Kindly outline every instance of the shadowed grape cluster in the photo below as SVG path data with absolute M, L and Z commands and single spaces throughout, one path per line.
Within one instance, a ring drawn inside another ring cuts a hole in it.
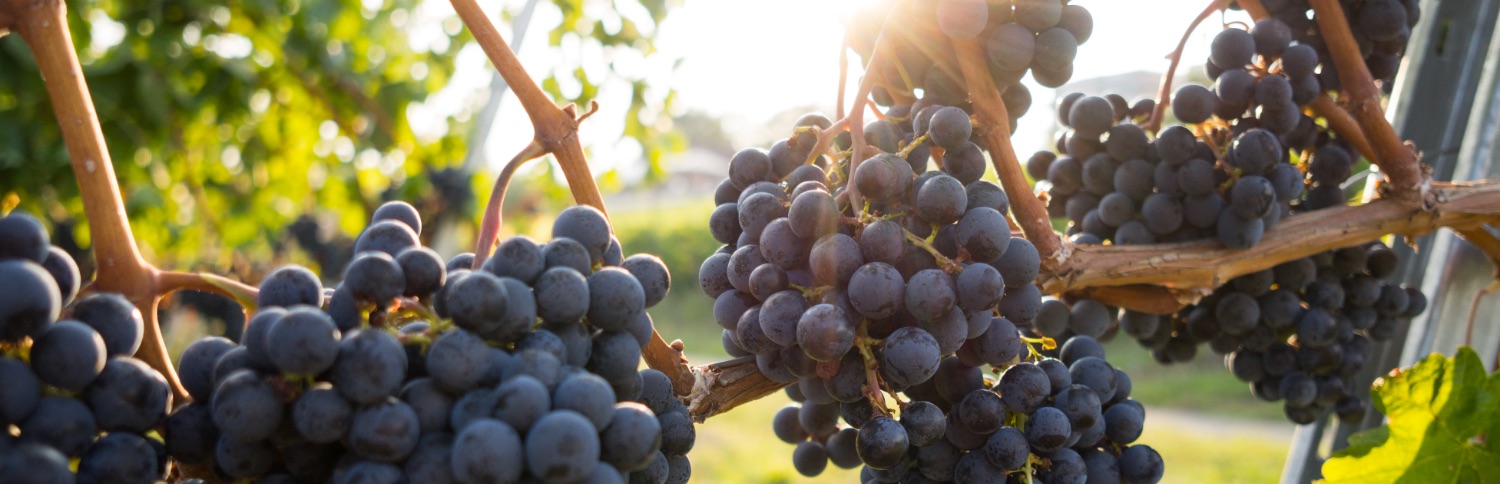
M 165 421 L 165 450 L 180 464 L 209 467 L 222 480 L 256 479 L 260 482 L 580 482 L 683 483 L 691 473 L 686 455 L 696 440 L 693 423 L 663 373 L 639 370 L 642 350 L 655 331 L 646 310 L 664 298 L 671 283 L 664 263 L 646 253 L 625 257 L 602 212 L 585 206 L 568 207 L 553 223 L 553 240 L 542 244 L 520 235 L 503 241 L 477 270 L 471 253 L 444 260 L 420 243 L 421 218 L 413 207 L 396 201 L 381 207 L 355 243 L 357 251 L 336 288 L 326 289 L 311 271 L 286 265 L 267 275 L 260 284 L 257 305 L 241 344 L 210 336 L 188 346 L 180 361 L 182 383 L 194 400 L 176 408 Z
M 0 431 L 0 448 L 0 481 L 34 483 L 151 483 L 166 478 L 168 452 L 160 437 L 150 433 L 164 424 L 173 399 L 164 376 L 132 356 L 143 342 L 144 320 L 134 304 L 117 294 L 100 292 L 79 296 L 80 273 L 73 259 L 51 243 L 41 222 L 27 214 L 14 212 L 0 219 L 0 344 Z

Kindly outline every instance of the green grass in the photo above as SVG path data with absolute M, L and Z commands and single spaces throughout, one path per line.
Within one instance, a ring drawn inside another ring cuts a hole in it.
M 1289 438 L 1276 440 L 1258 436 L 1245 436 L 1227 432 L 1197 430 L 1189 431 L 1154 424 L 1148 415 L 1146 428 L 1139 442 L 1149 445 L 1161 455 L 1165 464 L 1163 483 L 1261 483 L 1278 481 L 1288 450 Z

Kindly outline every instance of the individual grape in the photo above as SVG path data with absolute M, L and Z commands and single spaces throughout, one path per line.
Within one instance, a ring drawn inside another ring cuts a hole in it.
M 392 256 L 385 252 L 359 252 L 345 269 L 343 287 L 348 289 L 354 298 L 360 301 L 374 303 L 381 306 L 388 305 L 392 299 L 403 294 L 405 287 L 405 276 Z
M 1101 199 L 1098 211 L 1098 215 L 1103 222 L 1113 227 L 1118 227 L 1135 218 L 1136 214 L 1135 202 L 1125 195 L 1117 192 L 1107 194 Z
M 275 432 L 285 413 L 280 397 L 270 383 L 250 371 L 240 370 L 226 377 L 215 389 L 211 402 L 214 422 L 224 436 L 239 441 L 250 442 L 266 439 Z
M 1020 413 L 1031 413 L 1043 404 L 1048 396 L 1052 394 L 1050 382 L 1046 374 L 1042 369 L 1031 363 L 1021 362 L 1007 369 L 1001 376 L 998 386 L 1002 400 L 1010 411 Z
M 1135 442 L 1141 434 L 1144 424 L 1144 416 L 1134 406 L 1120 405 L 1112 405 L 1103 413 L 1106 427 L 1106 436 L 1113 442 L 1120 444 L 1129 444 Z
M 78 299 L 72 307 L 72 318 L 93 328 L 104 341 L 109 356 L 132 356 L 138 349 L 143 337 L 144 329 L 142 316 L 138 309 L 121 295 L 112 293 L 96 293 Z
M 72 392 L 81 391 L 95 380 L 104 368 L 107 357 L 104 341 L 91 327 L 76 321 L 64 320 L 51 324 L 33 340 L 30 356 L 32 369 L 41 382 Z
M 564 238 L 569 238 L 583 245 L 588 250 L 592 260 L 598 260 L 609 250 L 611 243 L 611 230 L 608 222 L 604 214 L 594 207 L 583 205 L 575 205 L 568 208 L 559 213 L 553 224 L 552 233 L 553 239 Z
M 248 441 L 241 441 L 223 434 L 214 447 L 216 467 L 231 477 L 246 479 L 257 477 L 269 472 L 277 463 L 278 457 L 276 450 L 269 442 L 260 440 Z
M 1030 324 L 1041 309 L 1041 297 L 1039 288 L 1033 284 L 1028 284 L 1009 290 L 1002 299 L 998 308 L 1002 316 L 1019 324 Z
M 1025 27 L 1015 23 L 1005 22 L 996 26 L 986 40 L 986 50 L 991 68 L 996 70 L 1007 71 L 1024 70 L 1031 63 L 1035 47 L 1035 35 Z M 923 130 L 918 129 L 918 134 L 922 134 Z
M 711 214 L 709 220 L 710 233 L 720 242 L 728 244 L 734 244 L 744 231 L 739 224 L 738 205 L 733 202 L 718 205 Z
M 1282 52 L 1280 60 L 1283 73 L 1293 79 L 1310 77 L 1314 75 L 1314 70 L 1318 64 L 1318 56 L 1316 50 L 1307 44 L 1299 44 L 1288 47 Z
M 210 462 L 213 457 L 213 448 L 219 437 L 219 432 L 213 423 L 211 409 L 207 403 L 189 402 L 176 408 L 166 420 L 162 433 L 167 454 L 178 463 L 199 464 Z
M 1009 225 L 1004 216 L 998 212 L 987 207 L 980 207 L 969 210 L 957 223 L 957 242 L 977 261 L 992 261 L 1001 257 L 1009 247 L 1011 235 Z
M 1079 136 L 1090 137 L 1096 137 L 1108 131 L 1113 124 L 1113 109 L 1108 100 L 1101 97 L 1091 96 L 1079 99 L 1072 103 L 1068 116 L 1069 122 Z
M 1254 41 L 1255 52 L 1263 56 L 1273 57 L 1282 55 L 1290 43 L 1293 37 L 1291 30 L 1286 24 L 1274 18 L 1258 20 L 1251 30 L 1251 35 Z
M 1035 451 L 1044 452 L 1052 452 L 1063 447 L 1072 431 L 1068 416 L 1062 411 L 1052 407 L 1042 407 L 1035 410 L 1027 421 L 1026 430 L 1027 441 Z
M 903 307 L 904 291 L 904 281 L 899 272 L 891 265 L 879 262 L 870 262 L 862 266 L 851 276 L 848 288 L 850 305 L 863 316 L 874 319 L 884 319 L 892 316 Z
M 462 392 L 475 387 L 488 370 L 490 356 L 488 348 L 480 337 L 468 331 L 458 329 L 443 333 L 434 338 L 428 351 L 425 362 L 428 373 L 439 386 L 450 392 Z
M 1210 61 L 1217 67 L 1227 70 L 1237 70 L 1250 63 L 1257 46 L 1251 33 L 1238 29 L 1229 28 L 1222 31 L 1213 38 L 1211 46 Z
M 896 420 L 882 416 L 865 423 L 860 429 L 856 443 L 859 457 L 867 466 L 878 469 L 889 469 L 900 463 L 905 456 L 909 442 L 905 430 Z
M 1085 335 L 1078 335 L 1069 339 L 1063 344 L 1058 358 L 1066 365 L 1071 365 L 1075 362 L 1085 357 L 1105 358 L 1105 351 L 1095 338 Z M 1083 305 L 1084 302 L 1093 302 L 1086 299 L 1079 302 L 1079 304 L 1074 307 Z
M 917 214 L 922 220 L 935 225 L 944 225 L 951 224 L 962 216 L 967 208 L 968 194 L 964 186 L 955 179 L 946 175 L 940 174 L 923 183 L 917 193 L 915 208 Z
M 1191 84 L 1181 86 L 1176 92 L 1171 101 L 1171 105 L 1174 116 L 1184 123 L 1193 124 L 1201 123 L 1209 119 L 1217 108 L 1217 99 L 1212 92 L 1202 86 Z
M 955 307 L 957 300 L 953 279 L 940 269 L 926 269 L 915 274 L 908 280 L 905 289 L 905 306 L 908 312 L 922 321 L 934 321 L 949 313 Z
M 485 260 L 483 270 L 497 277 L 509 277 L 517 279 L 528 284 L 534 284 L 537 279 L 546 268 L 545 257 L 541 246 L 526 236 L 515 236 L 507 239 L 496 248 L 493 255 Z
M 757 193 L 747 198 L 737 206 L 737 210 L 740 226 L 743 231 L 739 237 L 758 242 L 769 224 L 787 214 L 786 208 L 776 196 L 764 193 Z
M 1077 334 L 1088 336 L 1092 338 L 1097 338 L 1107 330 L 1111 322 L 1110 312 L 1108 308 L 1098 301 L 1091 299 L 1082 299 L 1074 304 L 1071 308 L 1068 326 L 1070 330 Z M 1070 364 L 1066 359 L 1064 361 Z
M 1219 215 L 1216 225 L 1216 229 L 1219 240 L 1227 247 L 1234 249 L 1246 249 L 1259 242 L 1264 233 L 1264 222 L 1258 218 L 1246 220 L 1235 215 L 1232 210 L 1223 212 Z
M 402 401 L 388 397 L 384 401 L 364 407 L 356 411 L 353 417 L 347 439 L 346 446 L 360 457 L 381 462 L 398 462 L 405 459 L 415 448 L 419 440 L 420 424 L 414 411 Z
M 692 449 L 696 440 L 696 435 L 691 418 L 686 411 L 680 410 L 657 415 L 662 431 L 662 452 L 669 455 L 685 455 Z
M 842 309 L 830 304 L 818 304 L 809 308 L 802 315 L 797 324 L 797 343 L 809 357 L 817 361 L 837 361 L 853 346 L 855 329 Z
M 815 477 L 821 474 L 828 464 L 828 453 L 823 444 L 812 441 L 805 441 L 797 444 L 792 457 L 794 468 L 802 475 L 808 477 Z
M 927 133 L 933 143 L 946 149 L 956 149 L 963 143 L 968 142 L 972 131 L 972 126 L 968 114 L 958 107 L 945 107 L 934 112 L 928 124 L 928 129 Z
M 588 371 L 596 374 L 614 383 L 627 377 L 634 379 L 638 368 L 641 354 L 640 347 L 635 341 L 633 336 L 627 333 L 612 331 L 603 331 L 593 337 L 593 344 L 586 367 Z
M 1077 5 L 1067 5 L 1063 7 L 1061 17 L 1057 26 L 1066 30 L 1072 34 L 1076 39 L 1079 45 L 1085 43 L 1091 36 L 1093 29 L 1093 19 L 1088 10 L 1081 6 Z
M 83 399 L 95 411 L 98 427 L 106 432 L 127 432 L 144 433 L 158 426 L 166 417 L 171 404 L 171 396 L 167 382 L 164 377 L 141 361 L 128 357 L 116 357 L 110 359 L 103 370 L 85 392 Z
M 1182 226 L 1184 219 L 1184 208 L 1181 202 L 1177 197 L 1163 193 L 1156 193 L 1146 198 L 1141 210 L 1142 218 L 1147 228 L 1154 233 L 1164 235 L 1172 233 Z
M 372 224 L 382 221 L 390 220 L 402 223 L 412 230 L 415 234 L 420 234 L 422 230 L 422 223 L 420 215 L 415 207 L 404 201 L 388 201 L 377 208 L 370 219 Z
M 639 281 L 628 271 L 615 267 L 604 267 L 587 278 L 589 299 L 587 315 L 589 323 L 596 328 L 608 330 L 621 330 L 642 313 L 646 307 L 644 291 Z
M 1134 445 L 1124 449 L 1119 456 L 1121 475 L 1125 482 L 1132 483 L 1154 483 L 1160 481 L 1164 471 L 1163 463 L 1159 454 L 1149 446 L 1141 445 Z
M 0 393 L 0 422 L 5 424 L 18 422 L 27 417 L 36 407 L 41 397 L 41 389 L 40 382 L 30 368 L 20 360 L 0 356 L 0 388 L 6 388 L 5 393 Z
M 1274 134 L 1262 129 L 1251 129 L 1241 134 L 1235 139 L 1230 148 L 1230 164 L 1250 174 L 1260 174 L 1280 161 L 1284 154 L 1284 150 Z
M 28 443 L 36 443 L 46 445 L 70 457 L 80 455 L 94 439 L 97 429 L 95 416 L 85 404 L 78 400 L 70 398 L 52 396 L 42 398 L 28 417 L 18 423 L 21 434 L 20 443 L 24 445 Z
M 118 432 L 107 435 L 92 444 L 78 463 L 78 480 L 88 483 L 155 483 L 161 476 L 156 470 L 156 451 L 140 436 L 124 432 Z
M 1256 78 L 1246 71 L 1237 69 L 1228 71 L 1218 77 L 1214 85 L 1214 91 L 1220 100 L 1229 103 L 1239 104 L 1251 101 L 1256 92 Z
M 0 260 L 0 279 L 11 283 L 6 291 L 0 291 L 0 340 L 17 341 L 26 336 L 32 336 L 50 322 L 56 320 L 61 306 L 61 297 L 58 287 L 43 267 L 29 260 Z M 17 215 L 11 215 L 0 220 L 7 220 Z
M 317 375 L 331 367 L 338 356 L 339 346 L 339 331 L 330 317 L 318 309 L 308 306 L 299 306 L 290 310 L 272 326 L 266 337 L 267 351 L 272 363 L 284 373 L 300 375 Z
M 825 191 L 819 190 L 810 190 L 795 197 L 788 212 L 792 230 L 798 237 L 811 238 L 818 237 L 832 233 L 838 228 L 840 214 L 838 207 L 832 195 Z
M 507 424 L 494 419 L 480 419 L 461 430 L 453 440 L 450 467 L 453 476 L 463 482 L 518 482 L 524 469 L 523 450 L 520 435 Z
M 1258 176 L 1251 175 L 1242 177 L 1235 183 L 1230 192 L 1230 208 L 1233 213 L 1243 219 L 1261 218 L 1275 208 L 1276 192 L 1274 186 L 1265 178 Z
M 553 267 L 545 271 L 537 279 L 533 286 L 536 298 L 538 314 L 543 320 L 551 322 L 570 322 L 579 320 L 586 315 L 590 308 L 590 286 L 586 278 L 576 271 L 563 267 Z
M 1352 161 L 1348 152 L 1336 145 L 1328 144 L 1318 148 L 1314 155 L 1308 172 L 1316 183 L 1336 185 L 1342 183 L 1351 176 Z
M 1408 10 L 1397 0 L 1373 0 L 1367 2 L 1355 11 L 1353 22 L 1359 32 L 1373 41 L 1381 42 L 1401 38 L 1409 33 L 1408 24 Z M 1384 77 L 1375 77 L 1379 79 Z
M 201 339 L 189 345 L 183 352 L 178 366 L 179 378 L 185 388 L 195 401 L 207 401 L 210 397 L 214 388 L 212 374 L 215 363 L 226 353 L 235 347 L 234 343 L 227 339 L 215 336 L 209 336 Z
M 45 228 L 39 220 L 29 214 L 19 211 L 14 211 L 4 217 L 0 217 L 0 260 L 16 258 L 28 260 L 35 263 L 40 264 L 47 259 L 50 245 L 50 240 Z
M 905 387 L 927 381 L 936 371 L 942 355 L 937 342 L 929 333 L 919 328 L 905 327 L 896 330 L 882 342 L 881 365 L 882 374 L 895 386 Z
M 317 276 L 303 266 L 287 265 L 272 271 L 260 283 L 257 301 L 258 307 L 288 307 L 296 305 L 321 306 L 323 288 Z
M 354 247 L 354 253 L 358 254 L 364 252 L 381 252 L 393 257 L 403 250 L 412 247 L 421 246 L 416 232 L 405 223 L 393 220 L 382 220 L 371 224 L 357 238 Z
M 336 442 L 347 433 L 351 424 L 353 412 L 351 405 L 334 391 L 327 388 L 316 388 L 303 393 L 294 403 L 291 409 L 292 419 L 299 436 L 311 442 L 328 443 Z
M 1009 202 L 1006 193 L 1000 186 L 988 181 L 982 180 L 965 185 L 966 197 L 966 207 L 989 207 L 1001 213 L 1009 212 Z
M 70 303 L 78 292 L 81 279 L 80 271 L 76 263 L 70 255 L 59 247 L 53 246 L 48 249 L 48 255 L 41 263 L 42 267 L 51 275 L 59 290 L 61 304 L 65 306 Z
M 395 393 L 405 379 L 408 360 L 404 350 L 398 341 L 388 333 L 373 328 L 351 332 L 343 337 L 339 345 L 339 354 L 331 371 L 330 381 L 341 396 L 358 405 L 369 405 L 374 404 Z M 219 399 L 215 392 L 215 403 Z
M 944 156 L 943 172 L 953 177 L 965 185 L 978 181 L 985 173 L 987 162 L 981 149 L 972 142 L 963 142 L 957 147 L 948 151 Z
M 1004 405 L 1000 397 L 989 390 L 980 389 L 971 392 L 964 397 L 956 407 L 960 420 L 968 430 L 977 434 L 988 435 L 999 429 L 1003 422 L 1004 412 Z
M 1039 32 L 1057 25 L 1063 14 L 1063 9 L 1061 3 L 1047 0 L 1020 0 L 1015 2 L 1015 21 L 1034 32 Z

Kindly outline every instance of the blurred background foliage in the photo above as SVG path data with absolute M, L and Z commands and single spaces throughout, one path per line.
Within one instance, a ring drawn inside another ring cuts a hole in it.
M 489 92 L 465 93 L 467 103 L 438 122 L 447 125 L 414 130 L 410 114 L 450 84 L 460 52 L 478 47 L 446 4 L 412 0 L 250 1 L 68 1 L 70 24 L 127 205 L 127 211 L 146 257 L 162 267 L 213 271 L 251 281 L 283 262 L 298 262 L 320 269 L 326 278 L 336 278 L 370 212 L 385 200 L 404 199 L 419 207 L 434 228 L 422 236 L 467 240 L 478 217 L 478 193 L 487 193 L 494 175 L 488 163 L 464 163 L 476 112 Z M 541 36 L 557 54 L 555 69 L 534 74 L 556 101 L 587 106 L 604 83 L 624 83 L 632 93 L 623 136 L 639 144 L 650 175 L 660 176 L 661 155 L 683 147 L 667 118 L 674 93 L 645 87 L 644 80 L 609 69 L 604 76 L 586 76 L 577 54 L 583 47 L 652 53 L 656 28 L 676 2 L 669 0 L 549 0 L 541 8 L 557 8 L 565 19 Z M 21 208 L 55 221 L 55 237 L 87 265 L 88 231 L 62 139 L 43 82 L 22 38 L 12 35 L 0 38 L 0 195 L 17 195 Z M 550 170 L 532 170 L 530 182 L 511 194 L 544 206 L 566 203 L 569 197 Z M 496 19 L 506 34 L 519 5 Z M 621 16 L 622 7 L 644 15 Z M 607 189 L 612 170 L 602 174 Z

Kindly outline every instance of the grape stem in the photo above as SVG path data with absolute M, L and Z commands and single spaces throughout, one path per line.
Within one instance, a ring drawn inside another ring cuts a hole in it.
M 473 253 L 473 263 L 471 269 L 476 270 L 481 269 L 485 261 L 492 252 L 497 242 L 503 216 L 502 212 L 503 204 L 508 185 L 519 168 L 529 161 L 546 155 L 546 148 L 534 139 L 505 165 L 495 182 L 483 216 Z
M 984 47 L 975 39 L 953 40 L 959 64 L 974 109 L 975 127 L 991 156 L 992 163 L 1007 195 L 1016 220 L 1026 238 L 1031 241 L 1038 251 L 1044 268 L 1053 267 L 1067 256 L 1067 245 L 1053 229 L 1046 208 L 1041 199 L 1034 195 L 1011 143 L 1009 117 L 999 91 L 989 73 Z
M 1227 6 L 1227 0 L 1210 0 L 1209 5 L 1188 25 L 1174 50 L 1168 54 L 1169 64 L 1167 69 L 1163 74 L 1158 93 L 1157 100 L 1150 119 L 1143 128 L 1153 133 L 1158 132 L 1165 117 L 1166 110 L 1170 105 L 1170 99 L 1175 72 L 1178 68 L 1186 44 L 1194 30 L 1205 20 L 1214 13 L 1221 11 Z
M 1472 335 L 1480 303 L 1483 298 L 1500 290 L 1500 279 L 1496 279 L 1484 288 L 1476 292 L 1471 301 L 1470 309 L 1466 325 L 1464 344 L 1466 346 L 1472 346 Z
M 878 363 L 874 356 L 871 346 L 879 343 L 868 336 L 868 319 L 860 323 L 856 337 L 855 345 L 861 356 L 866 376 L 865 395 L 873 409 L 888 417 L 892 415 L 891 409 L 886 406 L 883 393 L 883 386 L 878 373 Z
M 1382 196 L 1420 200 L 1427 207 L 1437 202 L 1430 190 L 1430 180 L 1423 174 L 1413 149 L 1404 144 L 1385 117 L 1379 98 L 1379 91 L 1367 67 L 1343 10 L 1337 0 L 1310 0 L 1316 20 L 1338 71 L 1345 105 L 1354 117 L 1366 138 L 1370 141 L 1376 156 L 1371 159 L 1386 177 L 1388 185 L 1382 189 Z
M 902 230 L 905 237 L 909 242 L 930 254 L 936 261 L 938 265 L 950 274 L 958 272 L 962 269 L 961 265 L 944 255 L 937 249 L 933 246 L 931 242 L 916 235 L 903 227 Z

